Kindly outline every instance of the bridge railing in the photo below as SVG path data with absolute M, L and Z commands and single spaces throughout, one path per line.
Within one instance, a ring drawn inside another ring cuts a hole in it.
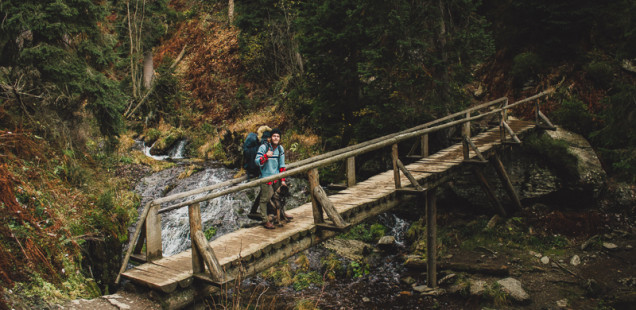
M 411 139 L 420 138 L 422 156 L 428 156 L 428 134 L 463 124 L 462 130 L 464 159 L 469 161 L 469 152 L 472 148 L 480 160 L 485 160 L 470 140 L 470 122 L 498 115 L 502 142 L 506 141 L 508 135 L 516 142 L 521 142 L 507 123 L 509 110 L 537 99 L 535 115 L 537 126 L 542 120 L 549 128 L 554 126 L 539 108 L 539 100 L 555 91 L 551 88 L 543 92 L 511 104 L 508 103 L 508 98 L 504 97 L 469 108 L 418 126 L 341 149 L 322 154 L 287 165 L 288 170 L 277 175 L 253 180 L 240 184 L 248 179 L 245 176 L 217 184 L 156 199 L 147 203 L 141 213 L 134 233 L 131 239 L 119 274 L 116 280 L 118 282 L 133 252 L 140 253 L 145 242 L 146 251 L 144 259 L 150 261 L 162 258 L 161 235 L 161 214 L 169 211 L 187 206 L 198 208 L 199 203 L 274 181 L 303 173 L 307 173 L 310 184 L 314 214 L 314 222 L 319 225 L 342 229 L 347 227 L 347 223 L 341 218 L 319 185 L 317 168 L 341 161 L 346 161 L 347 186 L 355 185 L 355 157 L 372 151 L 391 146 L 396 189 L 401 188 L 400 179 L 400 170 L 408 177 L 417 190 L 418 185 L 399 159 L 397 150 L 398 143 Z M 193 253 L 200 253 L 193 256 L 193 265 L 196 259 L 199 271 L 203 270 L 200 255 L 211 252 L 214 257 L 212 248 L 205 248 L 204 241 L 193 238 Z M 201 230 L 200 212 L 190 211 L 190 223 Z M 162 208 L 160 206 L 169 202 L 198 195 L 207 194 Z M 220 267 L 212 261 L 205 261 L 213 276 Z M 324 225 L 323 210 L 334 224 Z M 196 231 L 192 231 L 191 236 L 199 235 Z M 198 215 L 198 219 L 192 217 Z

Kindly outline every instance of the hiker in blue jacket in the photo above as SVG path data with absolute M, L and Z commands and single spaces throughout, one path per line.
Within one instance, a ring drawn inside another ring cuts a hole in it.
M 256 155 L 255 162 L 260 168 L 261 178 L 264 178 L 281 173 L 286 171 L 285 162 L 285 154 L 283 146 L 280 144 L 281 136 L 281 132 L 277 127 L 271 131 L 271 142 L 261 144 Z M 268 229 L 274 229 L 275 227 L 271 222 L 267 213 L 267 205 L 273 195 L 275 190 L 282 186 L 287 186 L 285 178 L 261 184 L 260 188 L 261 188 L 259 205 L 264 227 Z M 285 218 L 292 219 L 292 217 L 285 214 Z

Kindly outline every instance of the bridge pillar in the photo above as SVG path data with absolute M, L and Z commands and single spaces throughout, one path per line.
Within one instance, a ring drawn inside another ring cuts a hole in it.
M 427 245 L 427 286 L 431 288 L 436 288 L 437 286 L 436 260 L 437 256 L 436 249 L 436 238 L 437 234 L 436 219 L 437 212 L 436 201 L 436 190 L 433 189 L 428 191 L 422 191 L 420 195 L 420 201 L 425 201 L 426 205 L 426 223 Z
M 320 186 L 319 181 L 319 176 L 318 169 L 315 168 L 308 171 L 307 173 L 310 189 L 313 215 L 314 219 L 314 224 L 324 224 L 323 212 L 322 208 L 318 201 L 313 193 L 314 189 L 318 186 Z
M 347 184 L 348 187 L 354 186 L 356 183 L 356 178 L 355 161 L 355 157 L 353 156 L 348 158 L 347 159 L 346 164 Z
M 392 149 L 392 154 L 391 152 L 392 158 L 393 168 L 394 174 L 395 188 L 400 190 L 401 186 L 401 182 L 399 169 L 398 164 L 398 144 L 393 144 Z

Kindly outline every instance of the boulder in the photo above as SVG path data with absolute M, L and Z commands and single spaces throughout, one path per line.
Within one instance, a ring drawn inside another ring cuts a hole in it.
M 501 286 L 501 290 L 508 294 L 512 299 L 518 302 L 524 302 L 529 301 L 530 297 L 525 290 L 523 290 L 521 283 L 519 280 L 512 278 L 505 278 L 496 282 Z
M 558 127 L 556 131 L 546 131 L 538 138 L 536 145 L 532 143 L 529 137 L 522 139 L 522 147 L 512 148 L 512 151 L 500 153 L 502 162 L 509 176 L 511 182 L 520 199 L 538 199 L 547 198 L 553 201 L 557 200 L 565 206 L 578 207 L 590 207 L 595 206 L 606 186 L 606 174 L 602 167 L 599 159 L 589 143 L 584 137 Z M 469 203 L 479 207 L 491 208 L 491 203 L 474 176 L 470 171 L 466 171 L 463 175 L 455 178 L 452 184 L 446 186 L 448 192 L 441 196 L 450 199 L 454 199 L 461 203 Z M 494 189 L 497 196 L 505 206 L 513 203 L 503 188 L 502 183 L 492 165 L 486 165 L 484 171 L 487 180 Z M 549 141 L 562 141 L 552 146 Z M 567 154 L 560 148 L 562 144 L 566 149 Z M 567 168 L 562 162 L 572 163 Z M 553 155 L 558 153 L 562 158 Z
M 578 159 L 577 170 L 580 178 L 574 183 L 580 187 L 580 190 L 592 190 L 594 199 L 598 199 L 601 191 L 605 186 L 606 179 L 607 175 L 603 169 L 600 161 L 589 142 L 581 135 L 557 127 L 557 131 L 546 131 L 547 135 L 553 139 L 567 143 L 569 152 L 573 154 Z

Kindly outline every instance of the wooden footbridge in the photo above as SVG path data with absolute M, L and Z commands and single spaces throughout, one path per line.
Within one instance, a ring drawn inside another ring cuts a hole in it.
M 124 259 L 117 282 L 123 277 L 137 284 L 151 288 L 163 297 L 165 308 L 180 308 L 232 281 L 256 274 L 282 260 L 338 234 L 349 227 L 393 208 L 406 196 L 415 196 L 418 204 L 427 211 L 428 281 L 430 288 L 437 284 L 435 248 L 436 232 L 436 187 L 466 168 L 472 170 L 497 211 L 504 216 L 509 212 L 500 202 L 483 174 L 481 166 L 488 162 L 493 165 L 513 203 L 514 208 L 522 208 L 519 199 L 497 154 L 505 145 L 521 143 L 520 136 L 536 128 L 555 128 L 540 110 L 540 101 L 554 91 L 551 89 L 509 105 L 507 97 L 497 99 L 410 129 L 290 164 L 287 171 L 276 176 L 245 182 L 245 177 L 155 200 L 145 205 Z M 269 230 L 259 227 L 245 228 L 222 236 L 210 242 L 205 238 L 202 229 L 199 203 L 281 178 L 296 176 L 305 173 L 309 180 L 312 201 L 287 212 L 295 217 L 293 221 L 280 228 Z M 162 257 L 161 236 L 161 213 L 187 206 L 189 210 L 190 230 L 192 249 L 169 257 Z M 393 169 L 379 174 L 361 182 L 355 182 L 355 156 L 384 148 L 391 150 Z M 346 161 L 347 175 L 347 188 L 333 195 L 327 196 L 319 184 L 318 168 L 339 161 Z M 429 156 L 428 135 L 433 132 L 458 126 L 462 127 L 462 141 Z M 533 121 L 508 118 L 508 109 L 534 103 L 535 117 Z M 407 157 L 412 158 L 417 145 L 421 151 L 413 162 L 405 165 L 398 154 L 398 143 L 413 141 L 417 141 Z M 471 122 L 494 123 L 493 127 L 471 137 Z M 126 271 L 130 257 L 143 263 Z M 189 199 L 184 202 L 166 206 L 171 201 Z

